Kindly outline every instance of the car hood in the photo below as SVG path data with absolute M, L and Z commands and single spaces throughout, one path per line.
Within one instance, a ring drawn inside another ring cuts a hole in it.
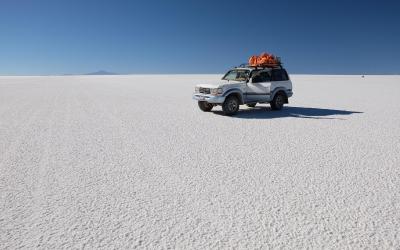
M 235 84 L 246 83 L 243 81 L 235 81 L 219 80 L 219 81 L 212 83 L 200 84 L 196 85 L 196 87 L 207 88 L 219 88 L 223 87 L 227 85 Z

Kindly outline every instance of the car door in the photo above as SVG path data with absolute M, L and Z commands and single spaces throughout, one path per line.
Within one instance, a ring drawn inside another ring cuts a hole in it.
M 260 71 L 256 72 L 253 72 L 250 80 L 247 84 L 246 93 L 246 102 L 262 102 L 268 100 L 270 91 L 270 85 L 271 77 L 269 71 Z

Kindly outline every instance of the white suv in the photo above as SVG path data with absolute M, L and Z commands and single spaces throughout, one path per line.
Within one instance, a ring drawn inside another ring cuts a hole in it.
M 272 110 L 278 110 L 282 109 L 284 104 L 288 102 L 288 98 L 293 95 L 292 88 L 292 83 L 285 69 L 281 66 L 271 68 L 263 67 L 242 66 L 232 69 L 225 74 L 220 83 L 215 85 L 205 84 L 200 84 L 195 87 L 195 92 L 193 95 L 193 99 L 197 100 L 199 108 L 203 111 L 211 111 L 214 106 L 221 105 L 225 115 L 234 115 L 239 109 L 239 105 L 244 104 L 250 107 L 255 107 L 257 103 L 270 103 Z

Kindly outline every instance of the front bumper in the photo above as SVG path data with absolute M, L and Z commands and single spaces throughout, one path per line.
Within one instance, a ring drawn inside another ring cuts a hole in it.
M 225 101 L 225 97 L 221 96 L 217 96 L 204 94 L 198 93 L 194 93 L 192 97 L 194 100 L 201 101 L 205 101 L 209 103 L 220 104 L 221 104 Z

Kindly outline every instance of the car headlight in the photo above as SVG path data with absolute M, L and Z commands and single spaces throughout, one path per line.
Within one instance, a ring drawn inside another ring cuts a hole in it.
M 222 94 L 223 91 L 222 88 L 213 88 L 215 89 L 211 89 L 211 94 L 213 95 L 217 95 Z

